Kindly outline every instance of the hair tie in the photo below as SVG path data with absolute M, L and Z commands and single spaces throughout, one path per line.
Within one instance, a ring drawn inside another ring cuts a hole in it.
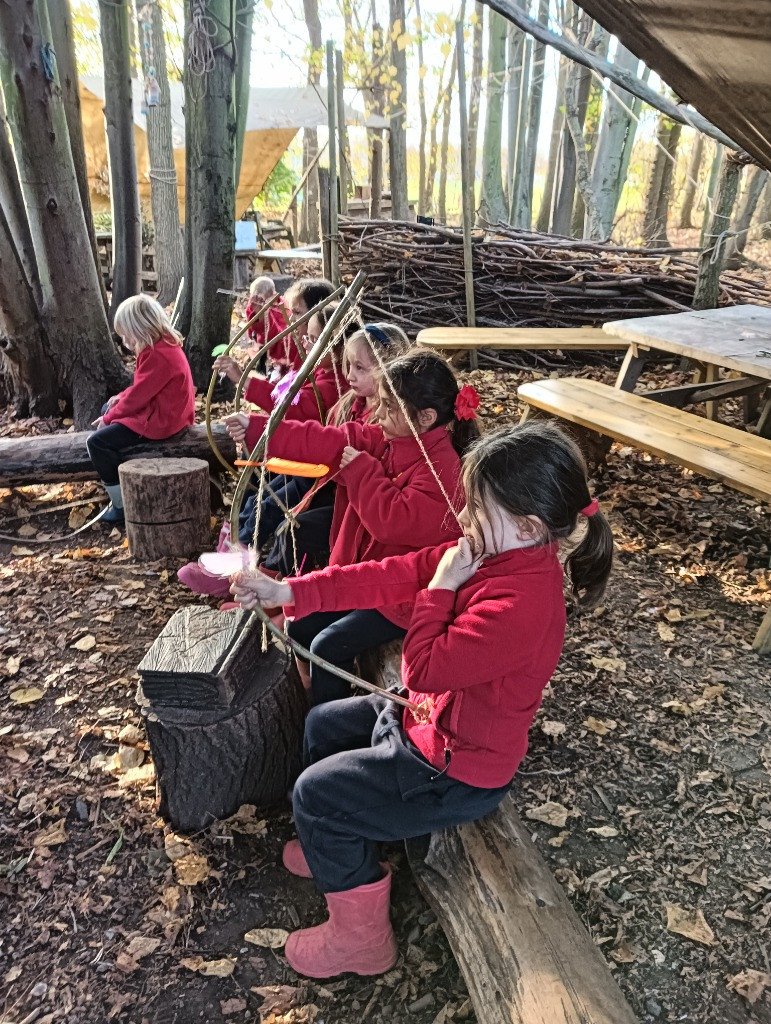
M 580 510 L 580 514 L 586 517 L 590 517 L 596 514 L 599 510 L 599 504 L 597 499 L 593 498 L 588 505 L 584 508 Z
M 383 346 L 387 348 L 390 346 L 391 342 L 386 333 L 379 327 L 373 324 L 364 324 L 364 330 Z
M 455 416 L 459 420 L 469 420 L 477 418 L 476 411 L 480 404 L 480 398 L 475 388 L 471 385 L 466 384 L 460 389 L 456 397 L 454 405 Z

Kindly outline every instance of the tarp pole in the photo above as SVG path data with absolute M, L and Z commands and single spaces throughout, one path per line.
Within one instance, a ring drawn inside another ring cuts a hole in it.
M 326 46 L 327 80 L 327 105 L 329 140 L 329 192 L 330 278 L 334 285 L 339 284 L 338 213 L 337 150 L 336 125 L 336 108 L 337 102 L 335 86 L 335 61 L 333 41 L 328 40 Z
M 462 212 L 464 272 L 467 326 L 476 327 L 473 270 L 472 225 L 473 205 L 473 181 L 470 168 L 465 66 L 463 23 L 457 20 L 455 27 L 460 115 Z M 469 355 L 471 369 L 478 369 L 478 359 L 476 350 L 472 348 Z

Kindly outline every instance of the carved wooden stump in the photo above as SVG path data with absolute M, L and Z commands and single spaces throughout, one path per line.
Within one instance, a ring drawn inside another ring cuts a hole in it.
M 209 466 L 204 460 L 189 458 L 145 458 L 128 461 L 118 468 L 124 505 L 128 543 L 132 555 L 140 561 L 150 561 L 170 556 L 187 557 L 196 556 L 208 547 L 210 536 L 210 511 Z
M 178 609 L 139 666 L 141 681 L 138 698 L 144 717 L 159 787 L 161 815 L 181 831 L 195 831 L 235 812 L 243 804 L 267 805 L 282 801 L 299 772 L 306 702 L 293 659 L 274 641 L 262 653 L 262 627 L 250 614 L 239 609 L 220 613 L 200 605 Z

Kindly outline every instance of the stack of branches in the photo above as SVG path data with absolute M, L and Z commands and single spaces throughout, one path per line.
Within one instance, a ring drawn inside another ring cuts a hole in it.
M 517 326 L 548 327 L 598 326 L 609 320 L 690 310 L 696 279 L 696 264 L 684 256 L 697 250 L 643 249 L 534 233 L 500 224 L 473 232 L 473 263 L 476 322 L 479 327 Z M 363 269 L 369 279 L 360 303 L 367 319 L 393 321 L 412 334 L 427 326 L 465 326 L 466 320 L 462 235 L 458 229 L 405 222 L 340 220 L 340 265 L 344 281 Z M 763 285 L 729 272 L 721 276 L 720 305 L 751 302 L 771 305 L 771 295 Z

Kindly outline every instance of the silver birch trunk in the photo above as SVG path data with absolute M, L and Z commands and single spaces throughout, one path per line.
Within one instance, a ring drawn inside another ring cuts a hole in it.
M 472 213 L 476 206 L 476 170 L 477 162 L 479 117 L 482 83 L 484 15 L 485 7 L 480 0 L 476 0 L 474 9 L 475 17 L 473 28 L 472 47 L 471 81 L 469 107 L 469 127 L 468 131 L 469 145 L 469 171 L 470 187 L 472 191 Z
M 554 199 L 554 190 L 560 154 L 560 142 L 564 124 L 564 97 L 568 63 L 566 58 L 560 57 L 556 89 L 555 107 L 553 114 L 548 161 L 543 194 L 535 229 L 541 233 L 548 233 L 551 222 L 551 218 Z
M 532 214 L 533 192 L 538 137 L 540 129 L 541 111 L 543 95 L 545 53 L 545 44 L 535 40 L 532 51 L 532 68 L 528 99 L 526 137 L 518 189 L 516 193 L 516 210 L 514 222 L 517 226 L 529 230 L 532 225 Z M 543 24 L 548 23 L 549 0 L 539 0 L 538 19 Z M 510 196 L 510 205 L 514 205 Z
M 438 151 L 437 132 L 442 106 L 442 98 L 444 94 L 444 80 L 447 67 L 447 58 L 445 57 L 439 76 L 437 94 L 429 122 L 429 154 L 427 172 L 426 188 L 429 211 L 434 212 L 434 191 L 438 161 Z
M 767 240 L 771 237 L 771 180 L 766 184 L 760 204 L 758 217 L 760 233 L 760 237 Z
M 595 240 L 600 238 L 602 233 L 599 212 L 592 187 L 589 160 L 580 114 L 581 110 L 581 82 L 578 76 L 571 76 L 567 85 L 565 99 L 565 114 L 567 126 L 573 143 L 576 162 L 576 183 L 582 197 L 588 225 L 588 237 Z
M 480 216 L 492 224 L 506 219 L 506 208 L 502 182 L 501 151 L 507 22 L 500 14 L 490 11 L 489 21 L 488 44 L 487 97 L 483 148 L 482 189 L 480 208 Z
M 719 298 L 720 278 L 725 252 L 725 232 L 729 227 L 738 189 L 743 164 L 731 152 L 725 152 L 722 158 L 714 205 L 714 209 L 699 257 L 693 305 L 694 309 L 708 309 L 717 307 Z
M 752 220 L 762 193 L 768 181 L 769 172 L 762 167 L 753 167 L 740 202 L 739 210 L 732 228 L 735 234 L 728 239 L 726 249 L 726 268 L 737 269 L 741 264 L 741 257 L 745 248 Z
M 174 301 L 184 272 L 184 245 L 180 218 L 177 174 L 174 162 L 170 99 L 162 9 L 159 3 L 145 2 L 139 8 L 137 13 L 143 76 L 147 77 L 151 69 L 145 42 L 149 38 L 153 60 L 152 68 L 159 87 L 159 103 L 148 109 L 146 121 L 152 215 L 155 235 L 155 268 L 157 275 L 157 299 L 164 307 Z
M 377 20 L 375 5 L 373 0 L 372 9 L 373 24 L 372 31 L 372 67 L 373 71 L 372 86 L 372 112 L 381 116 L 385 115 L 385 89 L 380 79 L 384 72 L 385 58 L 383 31 Z M 384 147 L 382 130 L 375 130 L 370 133 L 370 218 L 379 219 L 381 215 L 381 210 L 384 174 Z
M 668 212 L 671 197 L 676 153 L 682 126 L 660 114 L 657 132 L 657 145 L 647 191 L 643 221 L 643 236 L 646 247 L 654 248 L 670 245 L 667 235 Z
M 685 188 L 679 223 L 680 229 L 689 229 L 693 227 L 692 220 L 699 175 L 703 159 L 705 138 L 700 132 L 695 135 L 687 170 Z
M 450 124 L 452 112 L 452 104 L 453 88 L 457 72 L 457 63 L 458 57 L 456 45 L 453 49 L 449 79 L 443 91 L 443 118 L 440 155 L 438 214 L 439 219 L 442 224 L 447 224 L 446 194 L 447 188 L 449 139 Z
M 322 57 L 322 31 L 318 5 L 318 0 L 303 0 L 304 17 L 309 38 L 310 48 L 307 81 L 309 86 L 319 87 Z M 318 172 L 317 164 L 308 177 L 304 191 L 300 219 L 300 240 L 305 243 L 318 240 L 319 225 L 318 208 L 319 195 Z M 318 151 L 318 134 L 316 128 L 305 128 L 303 135 L 303 175 L 315 160 Z
M 129 0 L 99 0 L 100 32 L 103 55 L 105 100 L 104 108 L 109 172 L 112 222 L 113 258 L 110 323 L 120 302 L 141 291 L 141 220 L 135 151 L 129 32 Z
M 427 70 L 424 63 L 423 40 L 423 29 L 420 0 L 415 0 L 415 7 L 417 19 L 417 45 L 419 70 L 418 87 L 419 112 L 420 118 L 419 157 L 419 183 L 418 214 L 424 217 L 427 213 L 429 204 L 426 190 L 427 180 L 426 152 L 427 130 L 427 114 L 424 77 Z
M 396 220 L 407 220 L 409 216 L 407 162 L 406 118 L 407 102 L 407 49 L 399 39 L 406 31 L 405 0 L 389 0 L 391 65 L 396 69 L 391 87 L 389 151 L 391 206 L 391 219 Z
M 528 84 L 525 74 L 525 35 L 515 24 L 507 24 L 507 76 L 506 93 L 507 115 L 507 152 L 506 189 L 509 207 L 516 189 L 517 173 L 517 156 L 520 133 L 522 98 L 523 90 L 526 94 Z

